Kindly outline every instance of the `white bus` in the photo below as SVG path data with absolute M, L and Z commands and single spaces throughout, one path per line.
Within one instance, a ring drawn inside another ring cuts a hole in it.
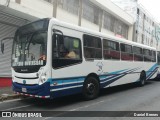
M 157 51 L 157 62 L 159 69 L 160 67 L 160 51 Z M 159 80 L 160 80 L 160 70 L 158 70 L 158 74 L 156 79 Z
M 29 96 L 43 98 L 54 98 L 78 93 L 82 93 L 86 99 L 93 99 L 97 97 L 99 93 L 100 88 L 105 88 L 110 86 L 114 86 L 128 83 L 137 82 L 142 86 L 145 84 L 146 80 L 156 77 L 158 68 L 157 65 L 156 49 L 148 46 L 143 45 L 120 38 L 115 37 L 104 34 L 73 25 L 63 22 L 57 20 L 53 18 L 51 19 L 43 19 L 26 25 L 19 28 L 16 33 L 14 39 L 12 53 L 12 71 L 13 89 L 16 93 Z

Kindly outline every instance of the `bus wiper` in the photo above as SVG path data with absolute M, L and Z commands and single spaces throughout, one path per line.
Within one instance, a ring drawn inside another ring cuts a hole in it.
M 28 42 L 28 46 L 24 48 L 26 49 L 24 50 L 28 50 L 31 42 L 34 35 L 38 33 L 45 32 L 44 30 L 39 30 L 41 31 L 37 31 L 33 32 L 29 40 L 29 41 L 25 42 L 27 43 Z

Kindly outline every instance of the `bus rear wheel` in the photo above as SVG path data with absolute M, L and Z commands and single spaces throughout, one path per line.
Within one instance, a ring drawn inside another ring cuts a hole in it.
M 88 77 L 85 81 L 83 85 L 83 92 L 82 93 L 85 99 L 87 100 L 91 100 L 97 98 L 99 93 L 100 86 L 98 80 L 94 77 L 90 76 L 92 77 Z
M 143 70 L 140 75 L 139 87 L 140 85 L 141 87 L 145 85 L 146 79 L 146 74 Z

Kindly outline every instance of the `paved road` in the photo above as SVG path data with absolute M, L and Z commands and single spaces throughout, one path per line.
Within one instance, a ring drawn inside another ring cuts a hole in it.
M 0 104 L 0 111 L 5 111 L 3 110 L 10 111 L 62 111 L 62 114 L 67 114 L 68 111 L 160 111 L 160 82 L 158 81 L 148 81 L 146 85 L 143 87 L 138 87 L 134 84 L 130 84 L 104 89 L 102 90 L 100 95 L 97 99 L 89 101 L 84 101 L 82 97 L 79 95 L 70 96 L 52 100 L 36 99 L 30 99 L 20 100 L 8 101 L 1 103 Z M 93 117 L 95 118 L 87 118 L 91 120 L 104 119 L 102 118 L 97 118 Z M 122 119 L 123 118 L 113 118 L 117 120 Z M 56 119 L 64 119 L 61 117 L 57 118 L 53 118 Z M 142 120 L 146 120 L 146 118 L 141 118 Z M 70 120 L 72 120 L 69 118 L 64 118 Z M 76 118 L 78 120 L 83 118 Z M 158 119 L 156 118 L 151 118 L 156 120 Z M 45 118 L 48 119 L 54 119 L 52 118 Z M 148 118 L 148 120 L 152 119 Z M 129 119 L 132 120 L 132 118 Z M 127 117 L 126 120 L 128 119 Z

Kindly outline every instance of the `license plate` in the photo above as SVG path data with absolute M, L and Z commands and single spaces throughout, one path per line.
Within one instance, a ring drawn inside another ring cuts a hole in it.
M 27 89 L 26 88 L 22 88 L 22 92 L 27 92 Z

